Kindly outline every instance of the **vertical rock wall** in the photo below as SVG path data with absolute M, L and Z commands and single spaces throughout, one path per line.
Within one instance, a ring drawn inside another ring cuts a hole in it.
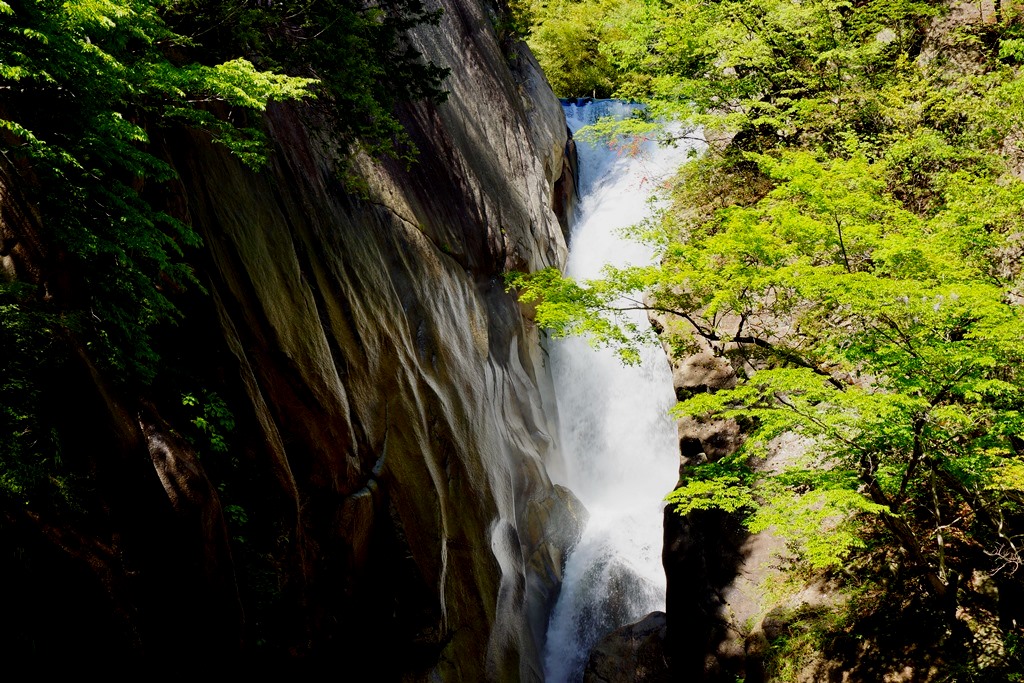
M 67 409 L 90 415 L 67 421 L 68 441 L 93 463 L 100 498 L 115 501 L 85 524 L 10 514 L 2 531 L 21 546 L 36 545 L 54 576 L 74 574 L 87 588 L 80 617 L 106 620 L 122 640 L 109 647 L 146 655 L 189 657 L 198 653 L 302 657 L 339 663 L 370 659 L 382 680 L 537 680 L 546 609 L 556 593 L 564 550 L 576 539 L 579 510 L 571 495 L 550 485 L 543 463 L 552 450 L 554 404 L 537 336 L 503 286 L 503 272 L 559 264 L 567 250 L 551 195 L 565 167 L 566 130 L 561 109 L 525 46 L 499 42 L 490 11 L 473 0 L 441 0 L 441 26 L 417 29 L 412 41 L 430 59 L 451 69 L 448 103 L 407 105 L 401 116 L 420 152 L 414 166 L 356 158 L 342 182 L 325 111 L 274 107 L 265 119 L 273 148 L 270 169 L 255 175 L 207 140 L 186 134 L 163 141 L 180 177 L 179 207 L 204 237 L 198 272 L 209 292 L 167 344 L 194 356 L 236 410 L 231 496 L 244 503 L 249 538 L 228 538 L 219 490 L 201 462 L 147 400 L 117 395 L 83 355 Z

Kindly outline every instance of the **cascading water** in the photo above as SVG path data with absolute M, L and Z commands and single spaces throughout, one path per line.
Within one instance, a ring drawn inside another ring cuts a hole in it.
M 567 561 L 561 592 L 549 622 L 545 655 L 545 678 L 550 682 L 581 681 L 589 652 L 599 639 L 612 630 L 664 607 L 665 578 L 661 563 L 663 496 L 673 487 L 678 475 L 678 450 L 675 427 L 667 412 L 675 400 L 670 370 L 661 348 L 644 348 L 640 366 L 624 367 L 614 353 L 606 349 L 593 349 L 582 339 L 563 339 L 552 342 L 550 352 L 561 426 L 561 443 L 566 462 L 563 482 L 581 499 L 591 514 L 583 536 Z M 652 259 L 651 249 L 621 236 L 620 229 L 640 222 L 654 210 L 648 199 L 659 182 L 675 171 L 685 160 L 689 147 L 659 147 L 653 141 L 631 146 L 628 151 L 579 141 L 580 199 L 566 273 L 577 279 L 598 278 L 603 265 L 644 265 Z M 567 121 L 573 132 L 603 116 L 628 116 L 634 107 L 615 101 L 598 101 L 581 105 L 565 104 Z M 646 327 L 646 314 L 637 311 L 636 320 Z

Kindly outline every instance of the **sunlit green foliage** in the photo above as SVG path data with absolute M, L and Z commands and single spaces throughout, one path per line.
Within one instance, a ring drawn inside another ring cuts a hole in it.
M 45 282 L 0 283 L 3 389 L 0 393 L 0 431 L 8 436 L 0 446 L 0 474 L 6 491 L 30 498 L 29 489 L 60 482 L 53 469 L 61 446 L 48 424 L 45 394 L 56 385 L 51 371 L 82 344 L 87 355 L 127 388 L 151 383 L 161 366 L 151 338 L 155 325 L 173 323 L 182 317 L 177 303 L 185 289 L 202 290 L 186 257 L 201 241 L 174 198 L 174 171 L 162 155 L 169 136 L 182 127 L 207 134 L 255 171 L 265 165 L 267 152 L 261 115 L 270 102 L 318 98 L 345 112 L 334 124 L 340 148 L 360 142 L 371 150 L 411 157 L 393 109 L 397 101 L 424 97 L 443 100 L 439 84 L 444 71 L 424 61 L 402 38 L 407 27 L 438 18 L 414 0 L 365 7 L 347 2 L 306 3 L 199 0 L 10 0 L 0 3 L 0 145 L 4 181 L 18 190 L 38 214 L 27 241 L 41 244 Z M 219 433 L 208 433 L 216 451 Z
M 192 283 L 191 271 L 181 260 L 182 248 L 199 244 L 191 228 L 154 205 L 147 194 L 174 175 L 167 164 L 148 150 L 148 142 L 159 127 L 181 122 L 206 129 L 248 164 L 259 165 L 264 155 L 259 129 L 242 127 L 204 107 L 209 102 L 258 113 L 270 99 L 296 99 L 305 96 L 312 81 L 258 71 L 247 60 L 235 59 L 210 66 L 197 63 L 176 64 L 167 53 L 188 41 L 167 29 L 152 1 L 112 2 L 82 0 L 71 2 L 15 2 L 1 27 L 0 60 L 8 69 L 0 126 L 6 129 L 4 155 L 20 172 L 59 248 L 75 261 L 68 266 L 86 274 L 88 286 L 81 308 L 90 312 L 103 357 L 122 372 L 150 373 L 153 360 L 144 336 L 152 322 L 175 314 L 166 290 Z
M 193 394 L 184 394 L 181 399 L 182 405 L 192 411 L 191 424 L 195 429 L 196 435 L 192 437 L 193 444 L 201 452 L 208 450 L 214 453 L 225 453 L 229 450 L 228 445 L 229 434 L 235 429 L 235 420 L 229 408 L 223 399 L 213 391 L 205 391 L 201 400 Z
M 567 0 L 550 0 L 546 2 L 533 2 L 531 18 L 533 23 L 528 39 L 529 45 L 539 60 L 556 94 L 562 97 L 596 96 L 608 97 L 618 89 L 618 74 L 604 53 L 603 46 L 610 40 L 605 30 L 611 28 L 606 16 L 618 7 L 626 7 L 630 4 L 614 0 L 589 1 Z
M 4 2 L 0 33 L 0 140 L 6 178 L 38 209 L 40 235 L 54 265 L 66 269 L 68 279 L 52 278 L 45 289 L 18 282 L 1 284 L 3 299 L 3 432 L 6 436 L 0 449 L 6 491 L 23 496 L 62 481 L 55 468 L 61 445 L 49 422 L 45 394 L 57 379 L 53 372 L 70 353 L 68 329 L 78 334 L 93 356 L 127 382 L 150 380 L 158 361 L 148 338 L 152 324 L 178 315 L 170 295 L 178 289 L 198 284 L 182 257 L 184 249 L 200 243 L 192 228 L 161 209 L 161 185 L 174 176 L 170 166 L 149 150 L 151 138 L 169 125 L 183 124 L 203 128 L 248 164 L 260 165 L 264 154 L 260 132 L 208 107 L 225 106 L 225 112 L 260 112 L 271 99 L 290 100 L 306 97 L 311 80 L 260 71 L 241 57 L 209 65 L 177 61 L 171 54 L 189 41 L 169 30 L 159 14 L 160 4 L 148 1 L 110 2 L 106 0 L 30 1 Z
M 751 530 L 775 529 L 811 567 L 834 567 L 862 546 L 865 533 L 884 533 L 920 573 L 932 595 L 955 599 L 957 581 L 982 563 L 987 571 L 1009 571 L 1023 562 L 1021 517 L 1024 500 L 1024 313 L 1021 308 L 1024 237 L 1024 184 L 1018 176 L 1024 95 L 1019 76 L 1021 21 L 1014 7 L 1001 8 L 1001 24 L 967 25 L 952 37 L 958 54 L 922 53 L 928 21 L 945 11 L 940 3 L 875 0 L 868 3 L 761 1 L 643 3 L 635 28 L 599 48 L 616 72 L 620 94 L 646 98 L 654 115 L 677 115 L 732 139 L 688 167 L 659 226 L 636 231 L 657 250 L 657 266 L 606 270 L 602 279 L 576 283 L 550 271 L 509 280 L 536 309 L 536 320 L 558 334 L 585 334 L 631 359 L 646 333 L 622 324 L 622 310 L 650 309 L 677 321 L 666 341 L 681 352 L 705 348 L 731 359 L 740 376 L 735 388 L 692 396 L 676 410 L 696 420 L 736 418 L 749 428 L 740 452 L 720 462 L 693 466 L 669 500 L 681 513 L 713 507 L 745 514 Z M 804 456 L 768 471 L 761 469 L 786 433 L 812 445 Z
M 406 41 L 406 32 L 415 25 L 437 23 L 441 11 L 428 11 L 421 0 L 388 0 L 370 5 L 350 0 L 283 0 L 265 3 L 248 0 L 178 0 L 167 3 L 164 15 L 174 29 L 204 47 L 185 52 L 201 60 L 229 59 L 241 54 L 262 69 L 317 79 L 312 91 L 338 113 L 332 120 L 332 132 L 343 144 L 357 144 L 375 153 L 412 158 L 415 152 L 393 109 L 398 102 L 425 99 L 441 102 L 446 98 L 441 82 L 448 71 L 426 60 Z

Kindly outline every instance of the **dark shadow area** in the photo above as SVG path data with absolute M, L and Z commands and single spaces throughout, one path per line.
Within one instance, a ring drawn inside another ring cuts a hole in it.
M 694 511 L 682 517 L 669 507 L 665 509 L 663 560 L 667 578 L 666 606 L 667 618 L 667 634 L 666 649 L 673 678 L 682 681 L 720 681 L 734 683 L 745 667 L 745 658 L 724 658 L 716 655 L 720 645 L 728 636 L 728 624 L 721 616 L 722 592 L 735 578 L 747 554 L 744 549 L 750 534 L 735 515 L 716 510 Z M 747 677 L 747 683 L 762 679 Z
M 979 580 L 960 589 L 958 605 L 945 604 L 927 595 L 917 576 L 895 577 L 884 589 L 865 592 L 836 610 L 823 606 L 769 614 L 762 623 L 769 645 L 766 661 L 769 678 L 792 653 L 792 643 L 803 640 L 802 650 L 814 652 L 814 662 L 803 672 L 812 680 L 826 682 L 899 680 L 911 683 L 942 681 L 993 683 L 1015 680 L 1024 669 L 1019 626 L 1004 621 L 1007 610 L 1015 610 L 1018 596 L 1006 581 Z

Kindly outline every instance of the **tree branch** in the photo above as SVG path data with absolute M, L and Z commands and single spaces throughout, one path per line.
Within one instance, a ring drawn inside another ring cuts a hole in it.
M 697 334 L 709 342 L 731 342 L 756 346 L 766 350 L 785 361 L 810 370 L 816 374 L 822 376 L 835 388 L 839 390 L 845 390 L 846 386 L 827 371 L 815 365 L 794 351 L 776 345 L 760 337 L 750 335 L 730 337 L 723 337 L 711 329 L 697 323 L 690 314 L 678 310 L 647 304 L 631 299 L 637 306 L 607 307 L 611 311 L 623 311 L 632 310 L 653 311 L 676 315 L 687 321 L 693 328 Z

